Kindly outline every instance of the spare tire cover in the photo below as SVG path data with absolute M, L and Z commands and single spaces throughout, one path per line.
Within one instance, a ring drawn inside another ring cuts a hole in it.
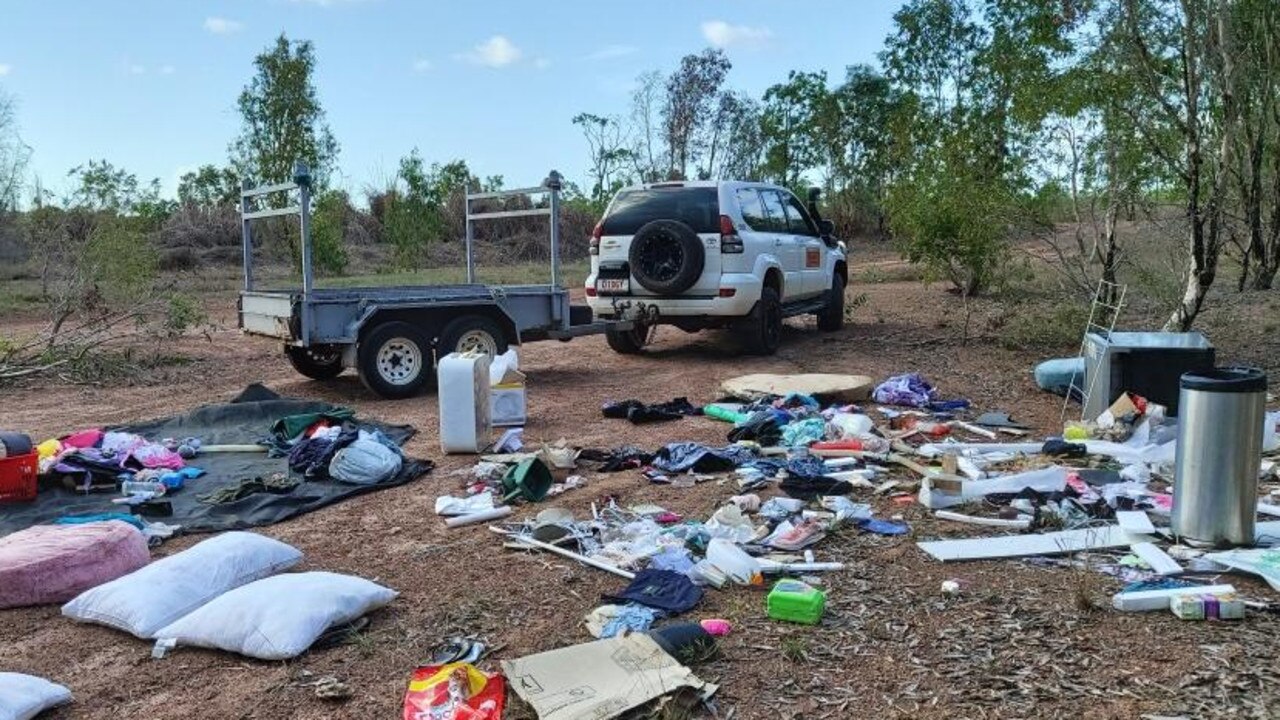
M 701 275 L 705 265 L 705 252 L 700 238 L 688 224 L 674 220 L 654 220 L 642 226 L 633 237 L 628 255 L 631 273 L 642 286 L 654 293 L 665 295 L 679 294 L 693 286 Z

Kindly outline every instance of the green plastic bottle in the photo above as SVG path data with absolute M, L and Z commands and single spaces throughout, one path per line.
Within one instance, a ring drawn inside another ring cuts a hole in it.
M 746 414 L 733 411 L 718 405 L 708 405 L 703 408 L 704 414 L 708 417 L 736 424 L 745 422 L 750 417 Z
M 766 600 L 767 614 L 772 619 L 812 625 L 820 621 L 825 609 L 825 594 L 820 590 L 798 580 L 782 579 L 777 582 L 768 595 Z

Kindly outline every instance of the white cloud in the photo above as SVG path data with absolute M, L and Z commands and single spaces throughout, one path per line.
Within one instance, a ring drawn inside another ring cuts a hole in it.
M 204 29 L 209 32 L 216 35 L 223 35 L 235 33 L 243 29 L 243 23 L 231 19 L 211 16 L 206 18 L 203 24 Z
M 595 61 L 619 58 L 633 54 L 637 52 L 638 48 L 631 45 L 617 44 L 613 44 L 602 47 L 584 57 L 585 59 Z
M 419 58 L 412 63 L 412 68 L 414 72 L 421 73 L 427 72 L 433 68 L 433 64 L 430 60 Z
M 0 63 L 0 77 L 9 75 L 12 71 L 12 65 L 5 63 Z
M 475 46 L 471 51 L 454 56 L 459 59 L 475 64 L 493 68 L 499 68 L 513 64 L 521 59 L 523 52 L 507 38 L 502 35 L 496 35 Z
M 550 59 L 543 57 L 535 59 L 534 64 L 535 68 L 542 70 L 546 69 L 550 67 L 551 63 Z
M 755 27 L 743 25 L 734 25 L 721 20 L 705 21 L 701 26 L 701 30 L 704 37 L 712 46 L 723 49 L 732 46 L 760 46 L 772 38 L 773 34 L 769 28 L 762 26 Z
M 129 64 L 127 67 L 127 72 L 132 75 L 142 75 L 146 73 L 146 66 L 139 64 Z
M 165 75 L 172 75 L 176 73 L 176 66 L 169 64 L 167 64 L 160 67 L 159 70 L 160 74 Z

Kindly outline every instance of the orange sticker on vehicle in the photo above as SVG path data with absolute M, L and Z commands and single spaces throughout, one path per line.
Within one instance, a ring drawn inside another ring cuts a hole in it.
M 821 253 L 819 249 L 815 248 L 807 248 L 806 251 L 805 266 L 808 268 L 813 268 L 820 267 L 821 263 Z

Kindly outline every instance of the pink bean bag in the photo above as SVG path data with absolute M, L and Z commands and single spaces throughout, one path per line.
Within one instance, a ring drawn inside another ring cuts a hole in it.
M 112 520 L 75 525 L 47 525 L 35 526 L 0 538 L 0 609 L 21 606 L 64 602 L 91 588 L 127 574 L 146 565 L 149 560 L 148 544 L 140 530 L 125 522 Z

